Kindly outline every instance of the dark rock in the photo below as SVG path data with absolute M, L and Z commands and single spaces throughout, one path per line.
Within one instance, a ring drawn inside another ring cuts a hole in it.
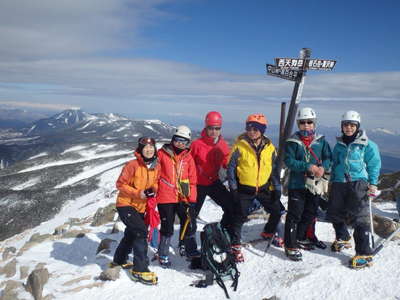
M 387 237 L 397 229 L 399 225 L 395 222 L 388 218 L 376 215 L 374 215 L 373 218 L 374 228 L 374 232 L 378 235 L 383 238 Z M 398 239 L 400 238 L 400 234 L 399 234 L 392 239 L 394 240 Z
M 115 240 L 107 238 L 106 238 L 102 240 L 99 245 L 97 249 L 96 254 L 97 254 L 102 251 L 106 249 L 109 250 L 111 245 L 111 243 L 116 242 Z

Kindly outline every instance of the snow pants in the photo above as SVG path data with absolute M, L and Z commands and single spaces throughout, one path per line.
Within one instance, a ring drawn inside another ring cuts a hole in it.
M 350 236 L 346 224 L 353 226 L 354 229 L 353 238 L 354 236 L 356 255 L 369 255 L 372 253 L 371 244 L 372 239 L 370 217 L 368 190 L 368 183 L 362 180 L 344 183 L 338 182 L 332 182 L 327 214 L 328 218 L 332 223 L 335 230 L 337 240 L 349 240 Z
M 316 217 L 319 203 L 319 196 L 314 195 L 305 189 L 290 189 L 288 192 L 288 211 L 286 216 L 285 227 L 285 235 L 284 242 L 286 248 L 298 248 L 297 240 L 302 240 L 306 239 L 306 235 L 307 229 L 313 222 Z
M 270 217 L 264 227 L 264 232 L 269 233 L 275 233 L 278 224 L 280 220 L 281 214 L 281 205 L 280 201 L 275 199 L 272 195 L 272 191 L 262 191 L 255 195 L 238 192 L 234 197 L 234 209 L 235 211 L 232 224 L 232 245 L 239 244 L 241 243 L 241 233 L 243 225 L 248 220 L 249 208 L 253 205 L 253 201 L 256 197 L 266 211 L 270 213 Z
M 218 205 L 222 208 L 223 212 L 222 218 L 220 222 L 222 227 L 226 228 L 229 234 L 231 234 L 232 219 L 234 212 L 233 199 L 231 194 L 222 183 L 219 179 L 212 184 L 208 186 L 201 185 L 197 185 L 197 201 L 195 205 L 195 209 L 196 217 L 194 220 L 193 225 L 197 228 L 196 219 L 200 212 L 205 200 L 206 196 L 208 196 Z
M 196 216 L 194 203 L 187 204 L 181 203 L 165 203 L 161 204 L 158 204 L 158 209 L 160 216 L 161 221 L 160 236 L 159 255 L 167 256 L 170 243 L 170 239 L 174 232 L 174 227 L 175 215 L 177 215 L 180 221 L 180 233 L 182 231 L 187 218 L 187 213 L 189 213 L 190 221 L 187 226 L 183 241 L 187 253 L 191 253 L 197 250 L 197 244 L 195 239 L 196 229 L 196 224 L 191 220 L 195 220 Z
M 144 214 L 140 213 L 132 207 L 128 206 L 124 207 L 116 207 L 121 220 L 126 226 L 124 233 L 124 235 L 117 248 L 114 255 L 113 261 L 118 264 L 126 263 L 128 259 L 129 253 L 133 252 L 133 270 L 139 272 L 148 272 L 149 260 L 147 254 L 148 249 L 147 236 L 147 227 L 144 222 Z

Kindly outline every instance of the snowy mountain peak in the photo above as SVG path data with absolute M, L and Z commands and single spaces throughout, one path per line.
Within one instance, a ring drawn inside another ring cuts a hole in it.
M 373 131 L 371 132 L 377 133 L 381 133 L 389 135 L 398 135 L 397 133 L 384 128 L 377 128 L 370 131 Z

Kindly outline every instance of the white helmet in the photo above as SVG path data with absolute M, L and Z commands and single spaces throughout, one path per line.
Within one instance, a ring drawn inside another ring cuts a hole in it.
M 359 126 L 361 123 L 361 118 L 359 113 L 355 111 L 346 111 L 342 116 L 341 122 L 354 122 L 358 124 Z
M 179 136 L 185 138 L 189 140 L 191 140 L 191 131 L 188 127 L 184 125 L 181 125 L 177 127 L 175 132 L 174 134 L 175 136 Z
M 315 121 L 317 117 L 316 113 L 315 112 L 312 108 L 306 107 L 304 108 L 302 108 L 298 111 L 296 120 L 298 121 L 301 120 L 306 120 L 310 119 Z

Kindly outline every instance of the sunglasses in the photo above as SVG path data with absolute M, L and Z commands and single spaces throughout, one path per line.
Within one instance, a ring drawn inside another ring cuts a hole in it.
M 300 123 L 299 124 L 303 125 L 307 124 L 310 125 L 314 123 L 315 122 L 310 120 L 304 121 L 306 120 L 302 120 L 298 122 Z
M 152 138 L 147 137 L 143 137 L 139 139 L 138 143 L 142 145 L 153 145 L 154 147 L 155 143 L 155 140 Z
M 177 136 L 176 135 L 173 139 L 174 142 L 180 143 L 186 145 L 187 145 L 191 142 L 185 138 Z
M 221 129 L 221 127 L 209 126 L 208 125 L 207 130 L 213 130 L 220 131 Z

